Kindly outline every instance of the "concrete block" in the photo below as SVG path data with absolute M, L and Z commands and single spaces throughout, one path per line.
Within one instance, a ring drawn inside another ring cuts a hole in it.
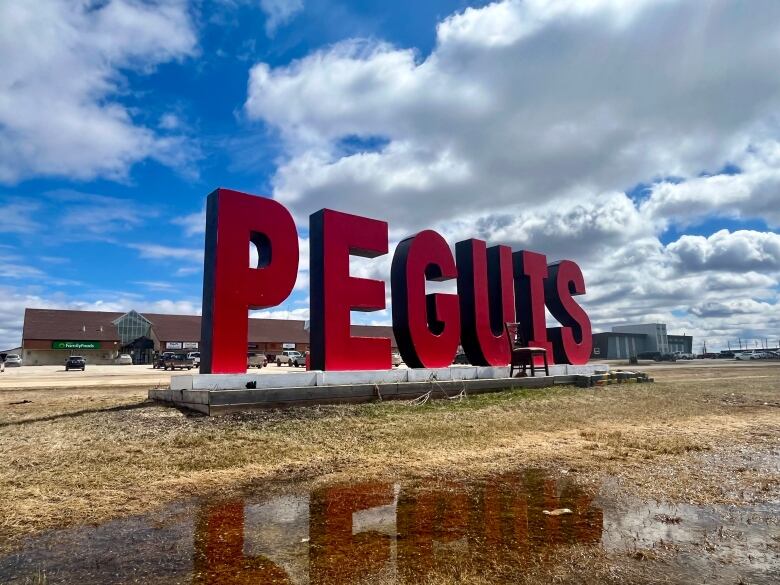
M 450 366 L 450 375 L 452 380 L 473 380 L 477 379 L 478 368 L 474 366 Z
M 408 369 L 408 382 L 446 381 L 452 380 L 452 368 L 446 368 L 424 369 Z
M 183 402 L 190 403 L 209 404 L 209 392 L 204 390 L 185 390 L 181 392 L 181 396 L 180 400 Z
M 554 383 L 557 385 L 576 384 L 581 376 L 571 375 L 556 375 L 554 378 Z
M 198 374 L 193 376 L 192 390 L 233 390 L 246 389 L 247 382 L 255 382 L 257 388 L 293 387 L 310 386 L 315 386 L 317 372 L 311 371 L 302 371 L 280 374 Z
M 396 383 L 408 381 L 408 374 L 411 370 L 404 368 L 396 368 L 391 370 L 347 371 L 321 371 L 315 372 L 316 376 L 316 386 L 322 386 L 369 384 Z
M 206 404 L 196 403 L 177 403 L 176 406 L 202 413 L 207 415 L 211 414 L 210 410 L 210 406 Z
M 175 375 L 171 376 L 170 388 L 173 390 L 192 390 L 193 384 L 193 374 L 189 374 L 185 375 Z
M 567 375 L 567 366 L 560 364 L 549 364 L 548 368 L 550 375 Z M 535 366 L 536 370 L 536 376 L 545 376 L 544 365 Z M 530 377 L 530 367 L 527 371 Z
M 477 379 L 488 379 L 505 378 L 509 378 L 509 373 L 510 369 L 509 366 L 504 366 L 494 367 L 490 366 L 488 367 L 477 367 Z

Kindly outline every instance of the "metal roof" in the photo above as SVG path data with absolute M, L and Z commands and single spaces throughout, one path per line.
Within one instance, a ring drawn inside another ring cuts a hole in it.
M 23 340 L 73 340 L 118 341 L 120 337 L 113 322 L 126 313 L 115 312 L 39 309 L 27 308 L 25 312 Z M 256 342 L 309 343 L 309 332 L 305 328 L 306 321 L 300 320 L 290 320 L 250 318 L 248 342 Z M 152 329 L 159 341 L 199 341 L 201 330 L 201 316 L 148 313 L 138 313 L 152 323 Z M 352 336 L 389 337 L 395 347 L 394 337 L 390 326 L 376 326 L 352 325 L 351 330 Z

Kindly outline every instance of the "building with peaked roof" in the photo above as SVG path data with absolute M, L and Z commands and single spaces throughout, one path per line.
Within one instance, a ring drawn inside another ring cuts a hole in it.
M 24 365 L 60 365 L 70 355 L 84 355 L 90 364 L 113 364 L 121 353 L 130 354 L 136 364 L 151 363 L 156 352 L 171 351 L 198 351 L 200 347 L 201 320 L 200 316 L 142 313 L 132 310 L 125 313 L 113 312 L 37 309 L 27 308 L 25 312 L 22 347 Z M 303 352 L 309 350 L 309 335 L 307 323 L 301 320 L 262 319 L 250 318 L 247 345 L 248 352 L 275 354 L 289 348 Z M 391 327 L 352 325 L 353 336 L 389 337 L 395 350 L 396 344 Z

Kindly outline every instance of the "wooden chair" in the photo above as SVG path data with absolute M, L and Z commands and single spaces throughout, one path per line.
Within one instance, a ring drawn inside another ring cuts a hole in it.
M 519 323 L 506 322 L 505 329 L 509 342 L 511 350 L 510 377 L 513 377 L 514 369 L 522 367 L 522 371 L 518 373 L 518 377 L 522 377 L 527 376 L 526 368 L 530 365 L 531 372 L 531 376 L 535 376 L 535 370 L 534 357 L 541 355 L 543 358 L 545 375 L 549 376 L 549 370 L 547 352 L 544 348 L 538 347 L 528 347 L 522 336 L 522 329 Z

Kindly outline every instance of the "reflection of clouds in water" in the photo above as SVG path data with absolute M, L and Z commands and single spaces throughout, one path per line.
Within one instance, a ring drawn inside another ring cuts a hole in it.
M 302 585 L 308 583 L 309 527 L 309 495 L 287 496 L 276 497 L 262 504 L 247 504 L 244 509 L 244 554 L 248 557 L 262 556 L 284 569 L 293 583 Z
M 352 519 L 352 535 L 362 532 L 368 532 L 372 531 L 390 536 L 395 538 L 396 532 L 396 511 L 400 486 L 397 484 L 393 487 L 395 496 L 393 502 L 389 504 L 366 509 L 353 512 Z
M 707 555 L 679 553 L 679 561 L 691 575 L 702 581 L 708 576 L 724 582 L 733 575 L 735 583 L 743 575 L 745 565 L 758 574 L 762 571 L 780 571 L 780 558 L 777 554 L 776 542 L 780 541 L 780 504 L 746 507 L 724 506 L 698 506 L 686 504 L 661 504 L 633 501 L 619 507 L 604 501 L 604 515 L 603 546 L 609 551 L 622 551 L 633 548 L 651 549 L 663 543 L 673 543 L 677 545 L 691 545 L 695 551 L 702 545 L 707 545 Z M 712 563 L 719 560 L 719 567 L 714 571 Z

